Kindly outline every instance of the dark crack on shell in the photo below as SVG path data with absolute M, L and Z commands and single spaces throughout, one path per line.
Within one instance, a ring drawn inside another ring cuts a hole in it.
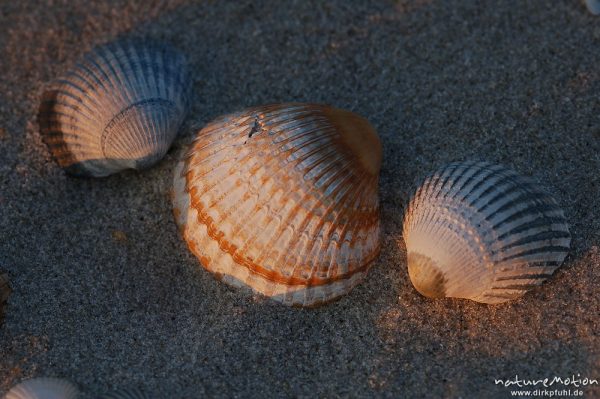
M 258 116 L 258 115 L 254 117 L 254 121 L 250 131 L 248 134 L 248 139 L 252 138 L 255 134 L 260 133 L 264 130 L 263 129 L 262 125 L 259 120 L 260 116 Z M 248 140 L 244 140 L 244 144 L 246 144 Z

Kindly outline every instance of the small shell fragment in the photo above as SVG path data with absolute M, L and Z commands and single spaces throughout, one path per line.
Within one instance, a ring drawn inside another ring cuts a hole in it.
M 77 387 L 70 382 L 62 379 L 52 378 L 34 378 L 22 382 L 15 386 L 5 395 L 4 399 L 74 399 L 78 397 L 79 393 Z
M 122 40 L 98 47 L 86 55 L 82 61 L 63 78 L 58 80 L 43 96 L 38 119 L 42 136 L 58 163 L 71 174 L 87 176 L 106 176 L 128 168 L 139 169 L 147 168 L 159 161 L 166 153 L 183 121 L 188 109 L 191 85 L 184 56 L 166 45 L 128 40 Z
M 12 290 L 9 284 L 8 274 L 0 269 L 0 326 L 1 326 L 4 318 L 5 312 L 5 308 L 10 294 Z
M 379 252 L 379 218 L 378 177 L 381 164 L 381 145 L 375 131 L 365 119 L 350 112 L 315 104 L 277 104 L 252 108 L 218 118 L 200 131 L 190 148 L 176 167 L 173 192 L 173 201 L 175 218 L 190 249 L 199 259 L 204 267 L 229 284 L 238 287 L 248 287 L 275 300 L 289 305 L 312 306 L 332 300 L 349 291 L 364 278 Z
M 426 178 L 410 199 L 404 215 L 403 232 L 407 250 L 409 276 L 416 289 L 425 296 L 434 298 L 447 297 L 465 298 L 484 303 L 500 303 L 519 297 L 548 278 L 562 263 L 568 253 L 571 237 L 563 212 L 556 201 L 534 181 L 502 166 L 484 162 L 456 162 L 441 168 Z

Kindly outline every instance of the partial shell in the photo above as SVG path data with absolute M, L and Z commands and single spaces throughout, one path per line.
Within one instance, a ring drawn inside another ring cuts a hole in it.
M 120 389 L 105 395 L 101 396 L 101 399 L 151 399 L 148 395 L 142 391 L 136 388 L 130 388 L 128 389 Z
M 595 15 L 600 15 L 600 0 L 585 0 L 587 7 L 590 12 Z
M 1 327 L 4 317 L 6 303 L 7 305 L 8 298 L 12 290 L 9 284 L 8 274 L 4 272 L 0 268 L 0 325 Z
M 98 47 L 90 53 L 70 72 L 62 79 L 58 80 L 50 90 L 44 93 L 39 115 L 40 129 L 44 140 L 61 167 L 74 175 L 105 176 L 128 168 L 141 169 L 151 166 L 164 156 L 176 135 L 187 113 L 191 87 L 184 56 L 165 45 L 125 40 Z
M 219 118 L 202 129 L 188 151 L 176 167 L 173 196 L 175 218 L 190 249 L 200 260 L 204 267 L 233 286 L 247 286 L 277 301 L 292 305 L 310 306 L 329 301 L 349 291 L 363 279 L 379 251 L 379 221 L 378 178 L 381 161 L 381 146 L 376 133 L 366 120 L 355 114 L 323 105 L 309 104 L 280 104 L 253 108 Z
M 451 163 L 427 177 L 411 198 L 404 215 L 403 233 L 407 250 L 409 275 L 414 286 L 423 295 L 434 298 L 445 297 L 465 298 L 484 303 L 500 303 L 521 296 L 529 289 L 540 284 L 560 266 L 569 251 L 570 234 L 563 212 L 555 200 L 532 180 L 502 166 L 484 162 Z
M 33 379 L 27 380 L 15 386 L 5 395 L 4 399 L 76 399 L 79 393 L 77 387 L 68 381 L 62 379 L 50 378 L 35 378 Z

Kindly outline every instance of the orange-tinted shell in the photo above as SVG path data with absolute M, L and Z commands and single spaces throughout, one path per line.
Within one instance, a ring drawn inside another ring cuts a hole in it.
M 379 222 L 378 177 L 381 161 L 381 146 L 376 133 L 366 120 L 350 112 L 315 104 L 280 104 L 253 108 L 219 118 L 202 129 L 176 168 L 173 193 L 174 212 L 176 220 L 189 247 L 206 269 L 216 274 L 229 284 L 240 287 L 247 286 L 278 301 L 291 305 L 310 306 L 331 300 L 351 290 L 365 275 L 379 251 Z

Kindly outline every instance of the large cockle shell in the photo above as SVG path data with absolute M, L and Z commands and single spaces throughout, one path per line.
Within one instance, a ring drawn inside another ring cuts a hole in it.
M 379 251 L 379 223 L 378 178 L 381 162 L 381 146 L 377 134 L 365 119 L 350 112 L 315 104 L 280 104 L 253 108 L 219 118 L 202 129 L 176 168 L 173 193 L 174 212 L 176 220 L 189 247 L 207 269 L 235 287 L 247 286 L 271 298 L 289 305 L 310 306 L 329 301 L 351 290 L 365 275 Z
M 531 179 L 521 176 L 505 167 L 484 162 L 451 163 L 427 177 L 411 198 L 404 215 L 403 233 L 407 251 L 409 275 L 414 286 L 423 295 L 434 298 L 445 297 L 465 298 L 484 303 L 500 303 L 523 295 L 528 289 L 540 284 L 560 266 L 569 251 L 570 236 L 563 212 L 555 200 Z
M 15 386 L 5 395 L 4 399 L 74 399 L 78 397 L 79 393 L 77 387 L 68 381 L 62 379 L 52 378 L 36 378 L 27 380 Z
M 8 274 L 4 272 L 0 268 L 0 325 L 2 325 L 3 320 L 5 312 L 5 307 L 9 296 L 12 290 L 9 284 Z
M 191 85 L 183 55 L 164 45 L 124 40 L 99 47 L 87 54 L 81 62 L 62 79 L 58 80 L 51 89 L 44 93 L 39 116 L 40 129 L 44 140 L 61 167 L 74 175 L 105 176 L 128 168 L 141 169 L 151 166 L 165 155 L 183 121 L 188 109 Z

